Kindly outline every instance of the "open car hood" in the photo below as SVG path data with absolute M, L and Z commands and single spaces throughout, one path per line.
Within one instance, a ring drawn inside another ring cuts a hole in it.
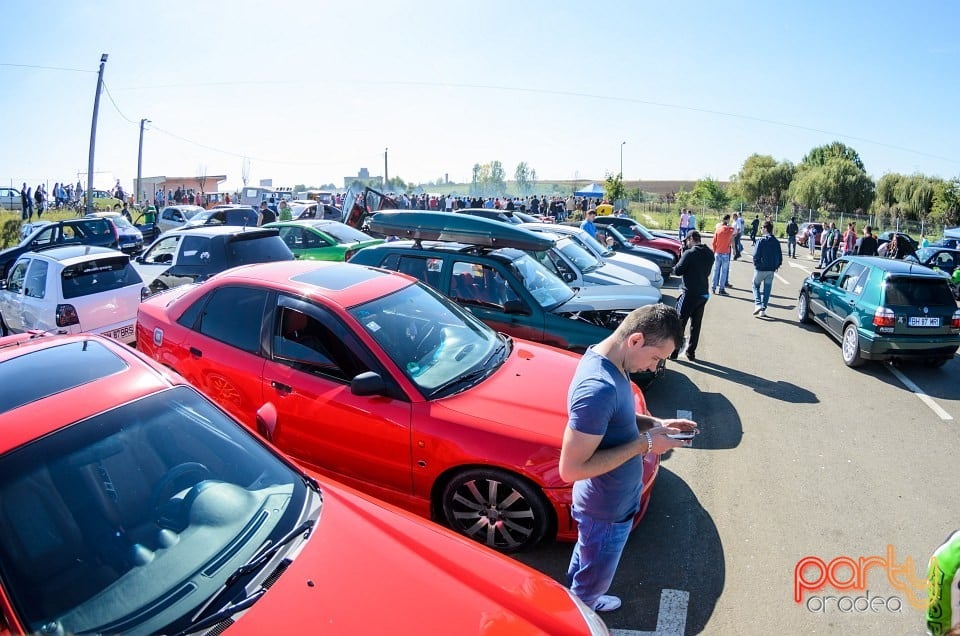
M 656 289 L 647 285 L 601 285 L 581 288 L 570 300 L 553 309 L 553 313 L 567 313 L 580 311 L 601 310 L 619 310 L 630 311 L 639 307 L 659 302 L 662 294 Z

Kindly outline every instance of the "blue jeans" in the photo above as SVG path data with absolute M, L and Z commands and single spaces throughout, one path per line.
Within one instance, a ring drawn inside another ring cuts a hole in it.
M 754 275 L 753 282 L 753 288 L 755 308 L 766 310 L 772 290 L 772 286 L 774 275 L 774 271 L 763 271 L 757 270 Z M 761 294 L 761 284 L 762 286 L 762 297 Z
M 593 608 L 600 596 L 608 591 L 617 568 L 633 524 L 632 518 L 622 522 L 608 522 L 596 520 L 583 514 L 574 508 L 571 513 L 578 524 L 578 539 L 572 554 L 567 576 L 571 591 L 589 607 Z
M 730 253 L 722 254 L 718 252 L 715 256 L 715 262 L 713 272 L 713 277 L 712 288 L 719 291 L 726 287 L 730 262 Z
M 796 257 L 796 248 L 797 244 L 796 235 L 788 235 L 787 241 L 787 245 L 788 257 Z

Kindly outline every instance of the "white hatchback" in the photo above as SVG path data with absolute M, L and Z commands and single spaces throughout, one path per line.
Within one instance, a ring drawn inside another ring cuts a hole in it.
M 147 291 L 139 274 L 132 266 L 128 256 L 119 251 L 103 247 L 76 245 L 23 254 L 14 264 L 5 280 L 0 280 L 0 334 L 17 333 L 33 330 L 56 333 L 94 332 L 130 344 L 135 341 L 135 324 L 138 306 Z

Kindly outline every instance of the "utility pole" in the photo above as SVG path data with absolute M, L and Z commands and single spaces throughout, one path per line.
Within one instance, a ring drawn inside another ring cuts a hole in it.
M 386 192 L 388 188 L 389 179 L 388 178 L 388 148 L 385 148 L 384 155 L 384 192 Z
M 141 203 L 141 194 L 142 160 L 143 138 L 144 128 L 145 124 L 150 122 L 150 120 L 144 118 L 140 120 L 140 128 L 138 152 L 138 162 L 136 188 L 137 188 L 135 200 L 138 204 Z
M 104 68 L 109 55 L 104 53 L 101 56 L 95 97 L 90 138 L 89 146 L 88 169 L 88 179 L 86 195 L 86 213 L 90 215 L 93 211 L 93 186 L 95 143 L 100 97 L 102 89 Z

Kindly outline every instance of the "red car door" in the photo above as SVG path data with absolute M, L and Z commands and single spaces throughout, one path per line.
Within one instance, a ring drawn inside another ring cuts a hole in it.
M 411 441 L 411 405 L 372 352 L 360 341 L 335 312 L 311 303 L 281 295 L 275 304 L 270 341 L 271 350 L 263 368 L 263 401 L 274 405 L 277 412 L 276 427 L 266 434 L 276 446 L 304 463 L 351 485 L 393 502 L 407 501 L 412 490 Z M 358 374 L 367 371 L 379 373 L 393 389 L 394 397 L 354 395 L 349 382 Z

